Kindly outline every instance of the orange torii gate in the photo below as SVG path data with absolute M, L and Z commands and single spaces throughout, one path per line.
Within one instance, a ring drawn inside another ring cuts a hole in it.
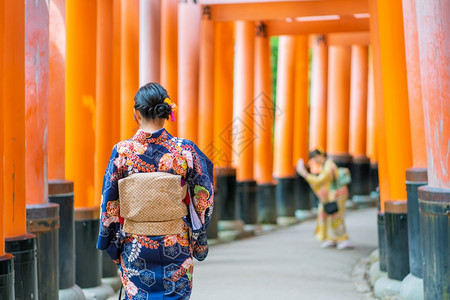
M 354 44 L 365 46 L 369 43 L 369 31 L 368 4 L 364 1 L 343 0 L 339 1 L 302 1 L 297 2 L 275 1 L 268 2 L 262 1 L 215 1 L 203 0 L 198 3 L 208 9 L 211 19 L 217 23 L 240 20 L 245 21 L 263 21 L 264 34 L 268 36 L 275 35 L 291 35 L 321 33 L 329 33 L 333 45 L 347 47 Z M 307 207 L 309 200 L 309 189 L 302 189 L 303 199 L 299 204 L 295 203 L 298 196 L 294 193 L 296 184 L 294 167 L 296 163 L 288 159 L 284 167 L 278 164 L 285 161 L 284 156 L 307 159 L 308 148 L 301 150 L 295 148 L 303 153 L 290 155 L 283 150 L 275 148 L 274 169 L 278 182 L 278 205 L 279 217 L 293 218 L 296 208 Z M 272 160 L 258 160 L 258 153 L 271 149 L 271 141 L 267 139 L 261 139 L 259 135 L 269 132 L 267 124 L 261 131 L 259 126 L 253 126 L 256 119 L 245 125 L 245 128 L 253 128 L 255 135 L 255 170 L 262 170 L 266 169 L 265 165 L 272 165 Z M 294 127 L 293 119 L 289 119 L 287 123 L 278 129 L 275 135 L 275 145 L 283 145 L 290 140 L 296 140 L 303 139 L 307 146 L 308 136 L 302 135 L 284 134 Z M 238 202 L 243 207 L 254 210 L 255 205 L 246 203 L 254 201 L 254 196 L 249 196 L 253 193 L 247 188 L 248 192 L 238 193 L 239 197 Z M 256 107 L 252 109 L 249 105 L 239 106 L 240 99 L 235 98 L 236 103 L 234 115 L 241 121 L 240 108 L 246 117 L 249 107 L 253 114 L 258 118 L 258 111 Z M 284 115 L 294 113 L 294 106 L 287 106 L 290 112 L 283 111 L 286 107 L 273 108 L 276 117 L 278 108 Z M 277 211 L 275 203 L 270 204 L 267 200 L 263 202 L 267 207 L 261 209 L 265 211 Z M 295 115 L 296 119 L 308 119 L 308 110 L 300 110 L 301 116 Z M 261 189 L 267 189 L 268 180 L 264 180 L 258 187 L 258 194 L 262 194 Z M 293 85 L 291 86 L 292 92 L 280 88 L 281 95 L 294 95 Z M 238 170 L 245 169 L 243 164 L 236 160 L 234 164 Z M 241 215 L 246 216 L 256 214 L 256 211 L 248 212 L 241 209 Z M 315 115 L 310 116 L 323 126 L 324 122 L 323 115 L 318 120 Z M 295 75 L 293 73 L 285 78 L 281 78 L 280 84 Z M 235 86 L 235 96 L 240 94 L 239 86 Z M 285 62 L 281 62 L 280 68 L 289 63 L 289 59 Z M 251 177 L 239 179 L 238 175 L 238 181 L 248 181 Z M 255 104 L 258 100 L 258 95 L 254 94 Z M 295 58 L 294 51 L 292 51 L 292 63 Z M 231 133 L 235 140 L 240 137 Z M 238 160 L 242 155 L 234 155 Z M 244 164 L 248 163 L 248 159 L 244 159 Z M 283 141 L 276 141 L 283 136 Z M 223 189 L 218 186 L 219 193 Z M 233 120 L 229 119 L 230 124 L 233 124 Z M 296 87 L 297 91 L 303 87 Z M 267 190 L 266 196 L 271 194 Z M 258 199 L 265 198 L 258 195 Z M 307 73 L 308 67 L 303 71 Z M 239 130 L 238 123 L 235 128 Z M 287 178 L 286 188 L 284 183 Z M 292 145 L 286 148 L 292 149 Z M 223 182 L 220 178 L 217 182 Z M 230 190 L 224 186 L 224 190 Z M 234 150 L 240 153 L 239 149 Z M 242 81 L 237 79 L 237 83 Z M 216 130 L 216 134 L 221 132 Z

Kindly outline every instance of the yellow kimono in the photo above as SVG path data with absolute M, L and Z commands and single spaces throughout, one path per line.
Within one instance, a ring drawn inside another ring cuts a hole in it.
M 348 197 L 348 189 L 346 185 L 337 190 L 332 189 L 332 184 L 334 180 L 338 175 L 338 169 L 336 165 L 332 160 L 328 159 L 324 164 L 319 174 L 318 175 L 308 174 L 305 178 L 319 199 L 318 213 L 317 220 L 317 224 L 315 232 L 316 238 L 322 241 L 329 241 L 340 242 L 348 239 L 345 226 L 344 219 L 346 201 Z M 336 200 L 337 198 L 338 212 L 332 215 L 329 215 L 324 212 L 323 203 L 325 203 Z

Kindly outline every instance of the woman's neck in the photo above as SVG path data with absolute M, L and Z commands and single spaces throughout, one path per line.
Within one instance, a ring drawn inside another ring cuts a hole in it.
M 164 128 L 164 120 L 157 120 L 153 121 L 149 121 L 140 124 L 140 129 L 146 132 L 152 133 Z

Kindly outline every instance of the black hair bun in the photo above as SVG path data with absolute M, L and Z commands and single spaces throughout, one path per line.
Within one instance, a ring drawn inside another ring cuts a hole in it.
M 156 104 L 153 108 L 152 114 L 153 118 L 160 118 L 169 119 L 170 114 L 171 116 L 172 107 L 168 104 L 164 102 L 162 103 Z

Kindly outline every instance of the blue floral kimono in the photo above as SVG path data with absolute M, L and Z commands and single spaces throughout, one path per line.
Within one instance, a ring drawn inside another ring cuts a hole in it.
M 126 292 L 126 299 L 189 299 L 192 287 L 193 257 L 200 261 L 206 258 L 208 251 L 206 231 L 213 209 L 213 164 L 198 148 L 193 142 L 180 138 L 172 137 L 164 128 L 154 133 L 150 133 L 140 130 L 129 140 L 119 142 L 114 148 L 105 174 L 102 193 L 101 220 L 97 249 L 105 250 L 120 267 L 122 282 Z M 183 234 L 160 236 L 145 236 L 126 234 L 122 231 L 123 220 L 120 215 L 120 203 L 118 185 L 120 179 L 135 173 L 156 171 L 167 172 L 181 176 L 188 186 L 188 197 L 184 200 L 189 207 L 190 212 L 183 220 Z

